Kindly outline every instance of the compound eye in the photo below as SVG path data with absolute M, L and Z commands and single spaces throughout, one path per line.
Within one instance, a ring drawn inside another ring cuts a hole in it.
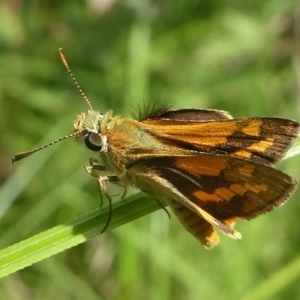
M 93 151 L 98 152 L 101 150 L 102 146 L 102 138 L 100 135 L 93 132 L 88 132 L 84 137 L 84 141 L 87 148 Z

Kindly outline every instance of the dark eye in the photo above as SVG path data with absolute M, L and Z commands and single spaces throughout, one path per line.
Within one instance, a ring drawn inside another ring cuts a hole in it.
M 84 141 L 87 148 L 93 151 L 97 151 L 97 152 L 101 150 L 102 146 L 102 139 L 100 135 L 92 132 L 88 132 L 84 137 Z

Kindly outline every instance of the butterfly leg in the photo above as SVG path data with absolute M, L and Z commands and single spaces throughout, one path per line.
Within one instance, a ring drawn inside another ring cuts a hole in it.
M 106 166 L 105 165 L 101 165 L 98 160 L 94 158 L 90 158 L 89 160 L 90 164 L 85 166 L 85 169 L 89 174 L 95 178 L 96 178 L 98 184 L 97 185 L 99 189 L 100 203 L 100 207 L 104 206 L 103 205 L 103 201 L 102 192 L 103 190 L 100 185 L 99 180 L 102 177 L 106 177 L 104 176 L 103 176 L 106 170 Z
M 116 196 L 118 195 L 111 195 L 108 191 L 108 186 L 112 183 L 121 185 L 120 184 L 120 178 L 115 175 L 104 175 L 108 173 L 107 167 L 103 164 L 100 164 L 98 160 L 93 158 L 90 158 L 90 165 L 85 166 L 85 170 L 92 176 L 96 179 L 99 190 L 100 198 L 100 207 L 102 207 L 103 203 L 102 193 L 106 196 L 109 201 L 109 213 L 107 221 L 104 227 L 101 231 L 102 234 L 107 228 L 110 222 L 112 214 L 112 197 Z M 123 198 L 126 192 L 126 190 L 124 187 L 124 192 L 122 196 L 122 198 Z

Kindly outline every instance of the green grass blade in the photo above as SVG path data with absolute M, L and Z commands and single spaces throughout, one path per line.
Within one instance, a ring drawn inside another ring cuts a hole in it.
M 84 242 L 89 239 L 99 234 L 107 222 L 108 212 L 108 208 L 103 209 L 98 209 L 74 221 L 67 224 L 57 226 L 18 243 L 0 251 L 0 278 L 8 275 L 60 252 Z M 142 216 L 161 208 L 158 203 L 142 193 L 138 193 L 116 203 L 113 207 L 113 211 L 111 220 L 108 226 L 107 230 L 115 228 Z

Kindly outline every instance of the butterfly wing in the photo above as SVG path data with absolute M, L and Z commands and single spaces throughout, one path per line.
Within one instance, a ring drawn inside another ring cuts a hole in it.
M 285 203 L 296 187 L 296 182 L 293 178 L 282 172 L 271 167 L 248 160 L 228 156 L 205 154 L 194 154 L 188 153 L 173 157 L 159 156 L 154 154 L 149 157 L 145 157 L 136 162 L 133 172 L 137 177 L 137 184 L 140 189 L 156 197 L 164 197 L 188 230 L 202 242 L 208 248 L 216 245 L 218 241 L 212 227 L 216 228 L 225 234 L 238 239 L 240 234 L 233 230 L 234 224 L 240 219 L 248 220 L 273 209 Z M 139 169 L 144 171 L 140 174 Z
M 219 116 L 217 120 L 202 121 L 191 119 L 189 122 L 183 119 L 188 113 L 179 111 L 169 119 L 148 119 L 141 122 L 145 127 L 148 132 L 156 136 L 167 147 L 179 145 L 183 149 L 191 151 L 228 155 L 235 157 L 250 159 L 254 161 L 269 165 L 273 165 L 277 162 L 281 160 L 299 133 L 299 123 L 292 120 L 282 118 L 270 117 L 231 119 L 223 119 Z M 200 116 L 207 115 L 202 112 Z

